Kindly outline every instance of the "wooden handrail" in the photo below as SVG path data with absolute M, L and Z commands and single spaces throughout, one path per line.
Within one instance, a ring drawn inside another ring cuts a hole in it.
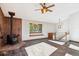
M 64 33 L 66 34 L 62 36 L 58 39 L 60 40 L 70 34 L 67 32 Z

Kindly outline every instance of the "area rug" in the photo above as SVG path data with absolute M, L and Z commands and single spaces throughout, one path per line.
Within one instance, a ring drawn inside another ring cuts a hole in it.
M 73 56 L 71 54 L 67 53 L 66 52 L 65 56 Z
M 25 48 L 26 52 L 27 52 L 28 56 L 48 56 L 55 52 L 57 49 L 57 48 L 44 42 L 43 42 L 33 45 L 30 46 Z
M 60 45 L 64 45 L 66 43 L 64 42 L 56 41 L 50 40 L 49 41 Z
M 70 43 L 69 48 L 76 50 L 78 50 L 79 52 L 79 47 L 75 45 L 71 44 Z

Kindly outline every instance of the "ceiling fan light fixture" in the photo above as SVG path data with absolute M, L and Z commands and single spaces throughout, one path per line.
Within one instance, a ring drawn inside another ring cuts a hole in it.
M 42 8 L 38 10 L 41 10 L 42 15 L 43 14 L 49 11 L 50 12 L 51 12 L 53 11 L 48 8 L 53 7 L 56 5 L 54 4 L 47 6 L 46 5 L 48 4 L 44 3 L 40 3 L 40 4 Z

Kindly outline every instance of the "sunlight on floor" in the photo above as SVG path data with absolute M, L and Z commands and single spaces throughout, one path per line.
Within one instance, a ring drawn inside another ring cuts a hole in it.
M 53 46 L 43 42 L 36 44 L 25 48 L 25 50 L 26 50 L 28 55 L 31 56 L 48 56 L 57 50 L 57 48 Z

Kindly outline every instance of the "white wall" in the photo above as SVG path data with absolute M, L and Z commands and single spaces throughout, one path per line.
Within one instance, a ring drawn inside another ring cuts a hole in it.
M 70 31 L 70 36 L 71 36 L 70 40 L 79 41 L 79 12 L 75 12 L 77 13 L 72 14 L 69 19 L 70 21 L 69 25 Z
M 66 20 L 62 21 L 62 30 L 61 28 L 60 32 L 70 32 L 70 39 L 68 40 L 79 41 L 79 12 L 78 12 L 73 14 Z M 35 23 L 39 23 L 43 24 L 43 30 L 42 30 L 44 35 L 47 36 L 47 33 L 50 32 L 59 32 L 58 27 L 57 29 L 57 24 L 54 24 L 42 22 L 33 21 L 23 20 L 22 23 L 22 40 L 30 40 L 28 39 L 29 37 L 29 22 Z
M 29 28 L 28 21 L 23 19 L 22 22 L 22 40 L 28 40 L 29 36 Z
M 43 25 L 43 34 L 46 36 L 48 36 L 48 33 L 51 32 L 56 32 L 56 25 L 54 24 L 46 23 L 42 23 Z
M 78 41 L 79 43 L 79 12 L 77 12 L 73 14 L 69 16 L 70 17 L 66 20 L 62 21 L 62 29 L 60 30 L 59 31 L 56 24 L 56 26 L 57 32 L 56 30 L 57 34 L 59 32 L 70 32 L 69 39 L 69 40 Z
M 30 22 L 40 24 L 42 24 L 42 31 L 43 35 L 45 35 L 47 37 L 48 32 L 56 32 L 56 28 L 55 24 L 42 22 L 34 21 L 22 20 L 22 40 L 29 40 L 29 24 Z

